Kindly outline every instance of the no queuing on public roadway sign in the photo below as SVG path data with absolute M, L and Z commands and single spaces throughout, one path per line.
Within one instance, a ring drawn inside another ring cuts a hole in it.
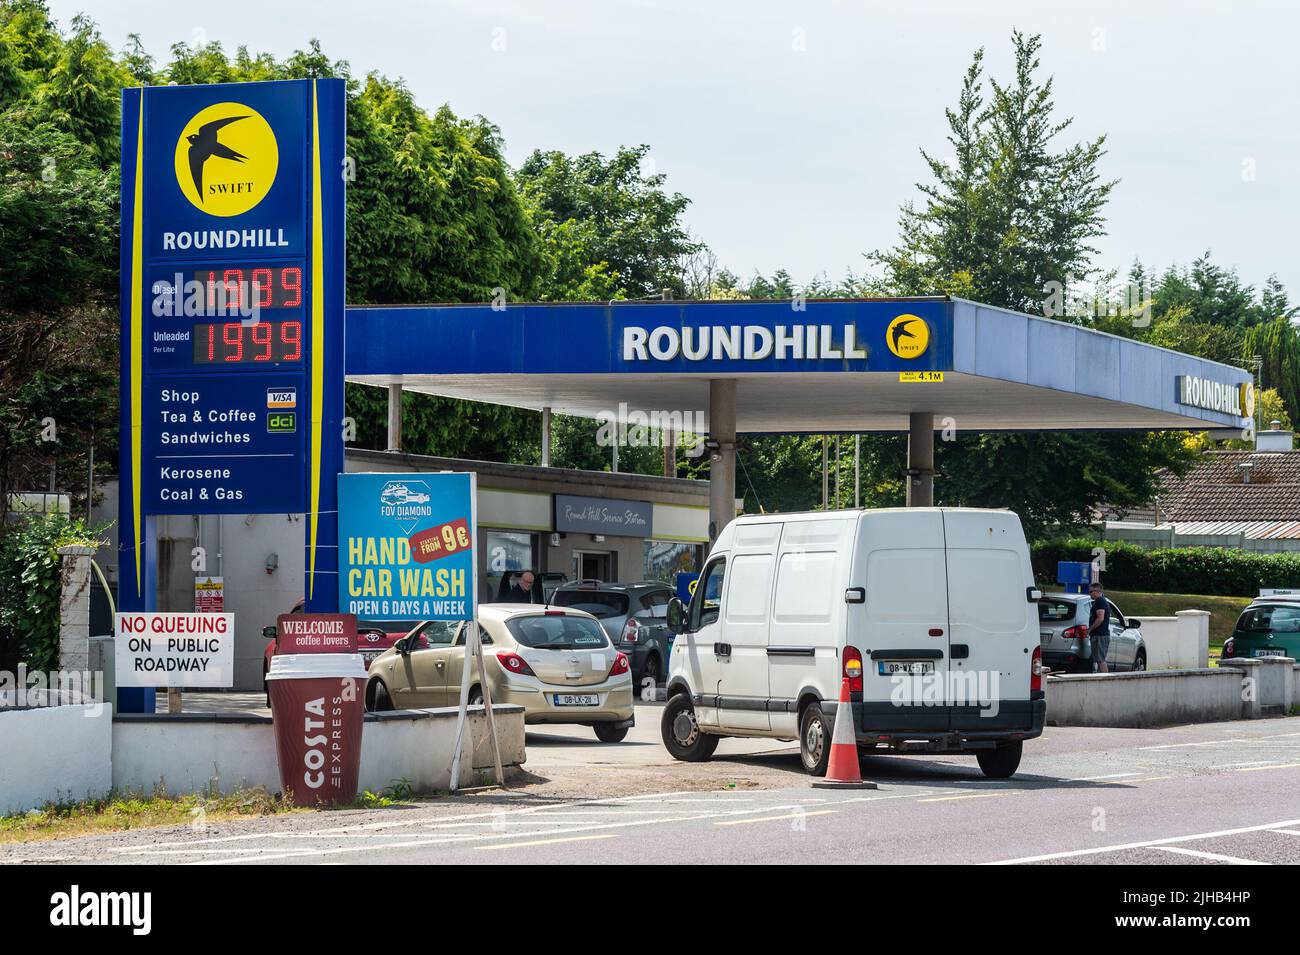
M 343 80 L 315 79 L 258 83 L 132 88 L 122 92 L 121 209 L 121 390 L 120 607 L 130 612 L 154 607 L 152 515 L 304 513 L 307 610 L 333 611 L 337 594 L 336 475 L 342 471 L 343 351 L 344 317 L 345 89 Z

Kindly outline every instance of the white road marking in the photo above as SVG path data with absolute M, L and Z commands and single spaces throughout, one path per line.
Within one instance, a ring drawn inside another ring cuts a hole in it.
M 1096 781 L 1136 776 L 1141 774 L 1134 772 L 1129 772 L 1127 773 L 1115 773 L 1095 776 L 1071 778 L 1065 781 Z
M 1005 865 L 1031 863 L 1092 855 L 1173 844 L 1269 830 L 1275 830 L 1300 824 L 1300 820 L 1287 820 L 1261 825 L 1142 841 L 1091 848 L 1066 851 L 985 863 L 989 865 Z
M 838 810 L 818 810 L 809 812 L 799 812 L 782 815 L 720 821 L 713 824 L 716 826 L 731 826 L 764 822 L 799 819 L 816 816 L 835 814 Z
M 1224 745 L 1231 744 L 1248 744 L 1254 742 L 1253 740 L 1235 738 L 1227 739 L 1177 743 L 1138 747 L 1138 751 L 1147 750 L 1163 750 L 1177 748 Z
M 1266 770 L 1294 768 L 1300 767 L 1300 763 L 1290 763 L 1288 764 L 1271 765 L 1240 768 L 1235 771 L 1240 772 L 1257 771 Z
M 537 846 L 615 838 L 615 834 L 598 834 L 563 838 L 547 839 L 505 844 L 479 846 L 479 850 L 497 850 L 521 848 Z
M 1219 861 L 1236 865 L 1270 865 L 1270 863 L 1190 849 L 1174 846 L 1154 846 L 1153 850 L 1183 855 L 1215 861 Z
M 998 792 L 942 796 L 933 798 L 924 798 L 916 800 L 922 803 L 927 803 L 971 799 L 988 798 L 1008 795 L 1021 791 L 1019 790 L 1008 790 Z

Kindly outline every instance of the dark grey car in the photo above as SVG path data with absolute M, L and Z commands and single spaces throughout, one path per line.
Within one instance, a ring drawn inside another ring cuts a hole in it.
M 654 686 L 663 681 L 674 636 L 667 627 L 667 605 L 675 593 L 663 582 L 609 583 L 585 580 L 561 585 L 551 597 L 551 603 L 585 611 L 595 616 L 617 649 L 628 655 L 634 679 L 634 692 L 639 697 L 649 679 Z
M 1055 593 L 1045 595 L 1038 601 L 1041 649 L 1043 665 L 1053 670 L 1077 673 L 1092 673 L 1094 668 L 1091 640 L 1088 636 L 1088 619 L 1092 601 L 1089 595 Z M 1111 620 L 1110 629 L 1111 637 L 1106 659 L 1110 672 L 1142 670 L 1147 669 L 1147 651 L 1140 631 L 1141 621 L 1132 618 L 1126 619 L 1114 602 L 1110 601 Z

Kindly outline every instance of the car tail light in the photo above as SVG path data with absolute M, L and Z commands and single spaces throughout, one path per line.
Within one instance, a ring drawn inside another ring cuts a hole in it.
M 1031 662 L 1031 680 L 1030 687 L 1031 691 L 1038 691 L 1042 689 L 1042 656 L 1041 647 L 1035 647 L 1033 651 Z
M 857 648 L 850 646 L 846 646 L 843 653 L 843 676 L 849 680 L 849 687 L 851 692 L 863 692 L 863 665 L 861 652 Z
M 522 657 L 515 653 L 507 651 L 498 651 L 497 656 L 499 664 L 504 668 L 506 672 L 518 675 L 535 675 L 528 663 Z
M 546 610 L 543 615 L 552 616 L 563 616 L 567 615 L 567 612 L 563 610 Z
M 1086 626 L 1082 625 L 1077 625 L 1064 630 L 1062 636 L 1066 641 L 1079 640 L 1084 640 L 1088 638 L 1088 630 Z
M 623 652 L 616 652 L 614 662 L 608 675 L 612 677 L 618 675 L 629 672 L 630 668 L 628 657 Z
M 637 643 L 637 631 L 641 626 L 638 620 L 634 617 L 629 616 L 625 624 L 621 637 L 621 642 Z
M 1235 654 L 1235 637 L 1228 637 L 1224 643 L 1221 652 L 1220 659 L 1231 659 Z

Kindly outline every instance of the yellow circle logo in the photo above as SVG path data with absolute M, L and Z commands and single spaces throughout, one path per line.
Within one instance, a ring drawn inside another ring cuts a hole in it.
M 1254 386 L 1252 382 L 1245 382 L 1240 385 L 1239 392 L 1239 399 L 1240 417 L 1253 418 L 1255 411 L 1256 398 Z
M 886 343 L 890 351 L 898 357 L 905 359 L 913 359 L 922 355 L 928 347 L 930 333 L 928 325 L 925 320 L 915 315 L 905 313 L 894 318 L 889 324 L 886 330 Z
M 175 174 L 182 193 L 195 207 L 208 214 L 223 217 L 239 216 L 256 207 L 269 192 L 275 180 L 278 168 L 278 145 L 269 123 L 253 109 L 238 103 L 226 102 L 209 106 L 195 115 L 182 129 L 175 151 Z

